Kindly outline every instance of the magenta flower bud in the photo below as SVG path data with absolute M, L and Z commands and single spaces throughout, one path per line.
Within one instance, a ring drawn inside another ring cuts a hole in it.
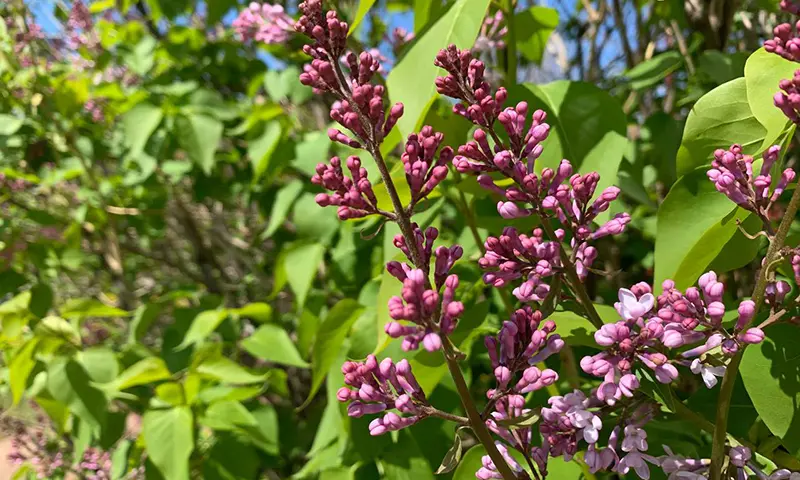
M 619 383 L 619 387 L 622 394 L 628 397 L 632 397 L 635 390 L 639 388 L 640 384 L 638 379 L 635 375 L 631 374 L 626 374 L 621 377 Z
M 712 283 L 716 283 L 717 279 L 716 272 L 710 271 L 701 276 L 698 281 L 698 285 L 699 285 L 701 289 L 705 289 L 707 285 Z
M 432 352 L 439 350 L 442 346 L 442 341 L 440 337 L 437 333 L 431 332 L 425 335 L 422 342 L 424 347 L 427 351 Z
M 495 368 L 494 373 L 495 376 L 501 389 L 504 389 L 507 385 L 511 378 L 511 371 L 505 366 L 502 365 Z
M 656 368 L 654 371 L 657 380 L 661 383 L 665 384 L 670 383 L 676 379 L 679 374 L 676 368 L 672 364 L 668 363 L 664 363 Z
M 716 301 L 710 303 L 707 308 L 707 314 L 711 317 L 716 320 L 721 320 L 725 313 L 725 305 L 721 302 Z
M 389 430 L 383 425 L 383 419 L 378 418 L 369 423 L 369 429 L 370 435 L 374 436 L 378 436 L 384 434 Z
M 526 209 L 522 209 L 518 207 L 515 203 L 511 202 L 504 202 L 500 201 L 502 202 L 498 202 L 497 207 L 498 212 L 503 218 L 508 219 L 513 219 L 518 218 L 525 217 L 530 215 L 530 211 Z
M 345 387 L 341 387 L 337 392 L 337 399 L 341 402 L 345 402 L 351 399 L 351 391 L 349 388 Z
M 739 334 L 738 338 L 742 343 L 751 344 L 759 344 L 764 340 L 765 336 L 764 332 L 758 328 L 750 328 L 744 332 Z
M 736 326 L 737 331 L 742 329 L 751 322 L 755 315 L 755 303 L 751 300 L 745 300 L 740 303 L 738 309 L 739 317 Z

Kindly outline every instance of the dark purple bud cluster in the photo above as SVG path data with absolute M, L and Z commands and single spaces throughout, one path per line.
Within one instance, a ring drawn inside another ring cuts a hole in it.
M 481 61 L 474 58 L 469 50 L 460 50 L 453 44 L 438 53 L 435 60 L 435 65 L 447 71 L 448 75 L 444 77 L 438 77 L 435 81 L 437 90 L 440 94 L 460 100 L 464 102 L 454 106 L 454 112 L 466 118 L 476 125 L 487 127 L 492 126 L 500 113 L 507 98 L 507 91 L 502 87 L 492 96 L 491 87 L 485 79 L 485 64 Z
M 781 91 L 777 92 L 774 97 L 774 103 L 787 117 L 791 121 L 800 125 L 800 70 L 796 71 L 791 79 L 784 79 L 779 82 L 779 87 Z
M 542 229 L 534 229 L 532 236 L 522 235 L 513 227 L 506 227 L 500 237 L 488 237 L 484 244 L 486 252 L 478 262 L 483 270 L 488 270 L 483 276 L 484 282 L 495 287 L 503 287 L 510 281 L 523 278 L 524 282 L 518 287 L 512 292 L 521 302 L 543 301 L 550 291 L 550 286 L 545 283 L 545 279 L 562 273 L 558 241 L 545 241 Z M 557 231 L 556 235 L 563 236 L 563 231 Z
M 303 51 L 308 55 L 316 59 L 332 62 L 339 58 L 343 53 L 346 47 L 346 40 L 349 27 L 347 23 L 339 19 L 337 14 L 333 9 L 323 15 L 322 0 L 306 0 L 299 5 L 299 9 L 302 14 L 295 24 L 295 29 L 315 41 L 314 45 L 305 45 Z
M 765 41 L 764 46 L 765 50 L 771 53 L 774 53 L 790 61 L 800 61 L 800 38 L 797 33 L 800 28 L 800 20 L 794 27 L 788 23 L 780 24 L 773 29 L 774 38 L 770 40 Z
M 316 168 L 316 174 L 311 178 L 311 182 L 334 193 L 322 193 L 318 194 L 315 199 L 320 206 L 338 206 L 338 217 L 343 220 L 363 217 L 372 214 L 379 213 L 376 197 L 365 168 L 361 166 L 361 162 L 358 156 L 350 156 L 347 160 L 347 167 L 350 173 L 350 177 L 344 175 L 340 159 L 336 157 L 331 158 L 330 164 L 319 163 Z
M 411 197 L 410 208 L 431 193 L 438 184 L 445 179 L 448 173 L 448 166 L 452 160 L 454 155 L 452 148 L 448 147 L 442 148 L 436 160 L 436 153 L 443 139 L 443 134 L 436 132 L 429 126 L 424 126 L 419 134 L 409 134 L 401 159 L 406 173 L 406 179 L 411 191 Z
M 423 237 L 422 230 L 414 224 L 415 237 L 418 249 L 427 265 L 431 263 L 432 255 L 436 255 L 434 277 L 434 285 L 428 286 L 426 273 L 421 269 L 414 268 L 408 264 L 395 261 L 389 262 L 386 267 L 388 272 L 403 283 L 402 296 L 394 296 L 389 301 L 389 314 L 394 321 L 385 325 L 385 332 L 393 338 L 404 338 L 402 347 L 405 351 L 416 350 L 421 343 L 427 351 L 436 351 L 442 347 L 442 335 L 448 335 L 454 331 L 459 316 L 463 313 L 464 307 L 462 303 L 454 300 L 455 292 L 459 284 L 458 276 L 449 273 L 453 265 L 463 255 L 463 249 L 458 246 L 449 247 L 440 246 L 433 252 L 433 242 L 438 236 L 438 230 L 432 227 L 427 228 Z M 410 251 L 402 235 L 397 235 L 393 243 L 413 262 Z M 404 325 L 400 320 L 412 322 Z
M 336 394 L 340 402 L 351 402 L 348 406 L 348 415 L 352 417 L 375 414 L 394 409 L 405 417 L 393 411 L 387 413 L 382 417 L 374 420 L 369 424 L 370 434 L 375 436 L 410 426 L 425 416 L 423 410 L 428 404 L 425 394 L 413 374 L 408 360 L 402 360 L 396 364 L 388 357 L 379 363 L 375 355 L 369 355 L 365 362 L 345 362 L 342 368 L 345 383 L 350 387 L 341 387 Z
M 708 171 L 708 178 L 714 182 L 716 189 L 727 196 L 733 202 L 759 216 L 765 223 L 769 224 L 769 211 L 773 205 L 779 198 L 788 184 L 792 182 L 796 176 L 795 172 L 790 168 L 785 169 L 774 188 L 772 188 L 773 181 L 770 172 L 773 166 L 780 156 L 780 146 L 776 145 L 769 148 L 763 155 L 763 161 L 759 174 L 755 176 L 753 170 L 753 157 L 743 154 L 741 145 L 732 145 L 729 150 L 719 149 L 715 151 L 712 169 Z

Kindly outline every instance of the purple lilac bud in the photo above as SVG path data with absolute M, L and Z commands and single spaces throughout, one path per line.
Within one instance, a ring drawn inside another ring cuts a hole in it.
M 372 185 L 367 176 L 367 170 L 361 166 L 360 157 L 352 156 L 347 159 L 346 165 L 351 176 L 344 175 L 340 158 L 336 157 L 331 158 L 329 166 L 321 162 L 316 168 L 316 174 L 311 178 L 311 182 L 333 192 L 318 194 L 315 199 L 320 206 L 338 206 L 338 217 L 343 220 L 359 218 L 379 213 L 376 197 Z
M 773 29 L 773 38 L 764 42 L 764 47 L 766 51 L 779 55 L 788 60 L 797 62 L 800 61 L 800 39 L 797 32 L 800 30 L 800 20 L 794 27 L 788 23 L 780 24 Z
M 800 70 L 794 72 L 793 78 L 781 80 L 778 85 L 781 91 L 775 94 L 774 99 L 775 106 L 779 108 L 789 120 L 796 124 L 800 122 L 800 91 Z
M 411 192 L 411 206 L 425 197 L 447 176 L 448 170 L 447 166 L 452 160 L 454 155 L 451 147 L 443 147 L 435 160 L 436 153 L 443 139 L 443 135 L 433 131 L 432 127 L 425 125 L 418 135 L 414 134 L 409 135 L 401 159 L 403 163 L 407 179 Z
M 477 471 L 475 475 L 479 480 L 502 479 L 503 477 L 497 469 L 491 458 L 487 455 L 482 457 L 482 467 Z M 520 464 L 510 455 L 505 445 L 500 442 L 495 442 L 496 447 L 513 472 L 517 474 L 524 474 L 524 470 Z

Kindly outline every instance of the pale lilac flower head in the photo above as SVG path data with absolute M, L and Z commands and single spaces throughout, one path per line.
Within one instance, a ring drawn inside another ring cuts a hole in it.
M 294 31 L 294 21 L 285 12 L 281 5 L 261 4 L 253 1 L 247 8 L 241 11 L 239 15 L 232 23 L 237 35 L 244 41 L 253 41 L 268 44 L 281 44 L 287 42 Z

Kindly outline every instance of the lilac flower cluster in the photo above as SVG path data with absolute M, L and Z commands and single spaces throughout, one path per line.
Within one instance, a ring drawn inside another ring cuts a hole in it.
M 497 50 L 501 50 L 505 48 L 505 37 L 508 31 L 507 26 L 503 25 L 505 19 L 502 10 L 497 10 L 494 15 L 488 15 L 483 22 L 478 37 L 475 42 L 473 49 L 474 52 L 485 52 Z
M 731 468 L 732 478 L 744 479 L 753 477 L 766 480 L 800 480 L 800 472 L 792 472 L 786 469 L 778 469 L 769 474 L 765 473 L 753 460 L 753 455 L 749 448 L 742 446 L 729 447 L 727 458 Z M 708 478 L 708 472 L 711 461 L 707 459 L 696 459 L 674 454 L 668 446 L 663 446 L 667 455 L 658 458 L 664 472 L 669 474 L 669 480 L 687 479 L 692 480 L 699 480 Z
M 773 166 L 780 156 L 780 146 L 776 145 L 771 147 L 764 152 L 762 165 L 758 175 L 754 177 L 753 166 L 754 158 L 743 154 L 741 145 L 733 145 L 727 150 L 719 149 L 715 151 L 712 169 L 708 171 L 708 176 L 718 190 L 739 206 L 752 212 L 759 216 L 765 225 L 769 225 L 769 212 L 772 206 L 779 198 L 789 183 L 795 179 L 796 175 L 795 171 L 790 168 L 784 170 L 776 185 L 772 188 L 773 181 L 770 172 Z
M 420 252 L 426 265 L 430 265 L 432 256 L 435 256 L 434 269 L 434 284 L 429 286 L 424 270 L 415 268 L 405 263 L 394 261 L 388 263 L 386 267 L 389 273 L 403 283 L 402 295 L 391 297 L 388 303 L 390 317 L 395 321 L 386 324 L 385 331 L 392 338 L 404 337 L 402 347 L 405 351 L 416 350 L 421 343 L 427 351 L 438 351 L 442 345 L 441 335 L 448 335 L 454 331 L 459 317 L 464 311 L 463 303 L 454 300 L 455 291 L 459 284 L 459 277 L 448 273 L 454 264 L 463 254 L 463 249 L 459 246 L 448 247 L 440 246 L 433 252 L 433 242 L 438 236 L 438 230 L 430 226 L 423 234 L 418 225 L 413 225 L 418 252 Z M 394 239 L 394 245 L 401 250 L 413 264 L 413 259 L 403 236 L 398 234 Z M 411 322 L 412 324 L 401 324 L 400 320 Z M 442 296 L 437 292 L 443 288 Z
M 459 172 L 477 175 L 479 185 L 505 199 L 497 204 L 498 213 L 504 218 L 511 219 L 534 215 L 546 221 L 557 219 L 564 228 L 553 231 L 556 237 L 544 242 L 542 230 L 535 231 L 532 237 L 520 236 L 515 229 L 506 229 L 500 238 L 490 237 L 485 244 L 487 252 L 481 262 L 482 267 L 491 270 L 483 277 L 488 284 L 503 286 L 508 280 L 521 278 L 525 281 L 514 293 L 520 301 L 541 301 L 550 288 L 542 278 L 560 274 L 564 263 L 560 242 L 565 241 L 567 230 L 571 235 L 569 242 L 576 273 L 581 280 L 585 279 L 598 251 L 589 243 L 604 236 L 622 233 L 631 219 L 627 213 L 619 214 L 596 229 L 592 223 L 618 198 L 620 191 L 617 187 L 608 187 L 593 201 L 599 180 L 598 173 L 575 174 L 569 161 L 563 159 L 557 169 L 544 168 L 539 176 L 534 172 L 536 159 L 541 155 L 550 130 L 544 110 L 535 111 L 528 125 L 528 104 L 522 101 L 514 107 L 502 108 L 508 94 L 502 87 L 493 95 L 484 77 L 485 65 L 465 50 L 460 51 L 453 45 L 437 54 L 436 65 L 446 70 L 448 75 L 436 79 L 438 93 L 460 100 L 453 110 L 478 126 L 471 141 L 459 148 L 453 162 Z M 489 174 L 498 173 L 513 180 L 514 184 L 506 188 L 499 187 Z M 503 143 L 494 128 L 494 121 L 499 121 L 508 139 L 508 146 Z
M 89 9 L 82 0 L 73 0 L 71 9 L 66 23 L 67 41 L 67 47 L 74 50 L 84 46 L 91 49 L 99 46 L 99 37 L 93 29 L 94 23 L 92 15 Z
M 252 1 L 248 7 L 240 12 L 238 16 L 232 23 L 236 33 L 242 41 L 253 41 L 268 44 L 281 44 L 287 42 L 294 31 L 294 21 L 285 12 L 281 5 L 261 4 Z
M 99 99 L 90 99 L 86 101 L 83 107 L 84 112 L 88 113 L 93 122 L 98 123 L 102 122 L 105 117 L 104 108 L 105 100 L 101 98 Z
M 555 322 L 542 320 L 542 313 L 526 306 L 513 313 L 510 320 L 505 322 L 496 336 L 487 336 L 485 340 L 497 386 L 487 391 L 488 404 L 486 409 L 492 411 L 485 420 L 489 429 L 518 451 L 523 452 L 531 452 L 532 426 L 508 426 L 509 422 L 528 417 L 534 413 L 525 407 L 524 395 L 552 385 L 558 380 L 558 374 L 552 369 L 541 369 L 535 365 L 543 361 L 563 348 L 564 342 L 559 335 L 553 333 L 556 328 Z M 543 469 L 547 466 L 542 464 L 539 469 Z
M 800 62 L 800 20 L 793 26 L 789 23 L 779 24 L 772 30 L 775 38 L 765 41 L 764 46 L 765 50 L 778 55 L 790 61 Z M 774 103 L 794 124 L 800 124 L 800 70 L 796 70 L 791 79 L 782 79 L 779 84 L 780 91 L 774 95 Z M 800 17 L 800 5 L 793 0 L 781 0 L 780 8 L 786 12 Z
M 395 364 L 389 357 L 379 363 L 374 355 L 369 355 L 364 363 L 347 361 L 342 367 L 345 383 L 353 388 L 343 387 L 338 390 L 337 397 L 341 402 L 350 402 L 348 406 L 348 415 L 354 417 L 380 413 L 392 408 L 406 417 L 391 411 L 372 421 L 369 426 L 370 434 L 375 436 L 410 426 L 425 416 L 425 408 L 429 406 L 425 395 L 413 374 L 409 362 L 405 359 Z

